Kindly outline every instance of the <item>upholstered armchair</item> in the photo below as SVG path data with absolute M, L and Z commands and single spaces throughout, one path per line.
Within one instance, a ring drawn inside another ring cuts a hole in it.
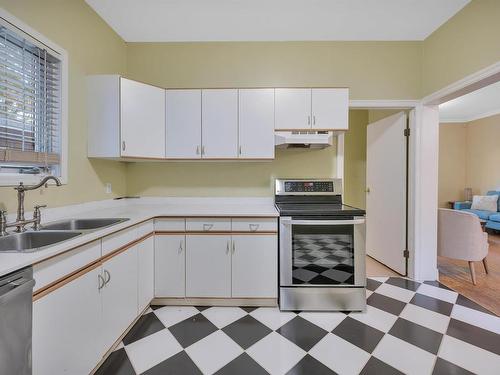
M 472 213 L 468 212 L 440 208 L 438 211 L 438 254 L 439 256 L 468 261 L 473 284 L 476 285 L 476 276 L 473 262 L 482 261 L 487 274 L 488 272 L 486 257 L 489 249 L 488 240 L 488 235 L 482 229 L 480 222 L 479 217 Z

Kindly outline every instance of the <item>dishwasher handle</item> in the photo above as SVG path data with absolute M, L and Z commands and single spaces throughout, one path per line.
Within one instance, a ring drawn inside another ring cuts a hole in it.
M 13 297 L 33 288 L 35 284 L 35 280 L 33 279 L 20 278 L 12 281 L 4 285 L 4 287 L 10 285 L 11 289 L 4 293 L 0 294 L 0 304 L 5 303 Z
M 324 226 L 328 226 L 335 225 L 333 226 L 344 225 L 358 225 L 366 223 L 364 218 L 355 218 L 357 219 L 341 220 L 299 220 L 285 219 L 281 219 L 281 223 L 285 225 L 307 225 Z

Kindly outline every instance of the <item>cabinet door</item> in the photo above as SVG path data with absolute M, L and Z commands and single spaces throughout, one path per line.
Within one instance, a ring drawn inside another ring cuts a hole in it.
M 166 158 L 201 158 L 201 90 L 166 90 Z
M 138 264 L 138 311 L 140 312 L 145 309 L 145 307 L 149 305 L 154 295 L 154 239 L 152 236 L 140 242 L 137 246 Z
M 185 297 L 185 235 L 155 235 L 155 297 Z
M 106 346 L 109 347 L 114 343 L 136 317 L 138 313 L 137 287 L 138 281 L 137 252 L 137 247 L 134 246 L 102 263 L 103 275 L 106 281 L 105 286 L 101 289 L 103 310 L 103 324 L 102 329 Z
M 82 375 L 89 374 L 101 358 L 107 348 L 100 339 L 101 315 L 101 301 L 98 289 L 100 268 L 97 267 L 39 299 L 34 302 L 33 309 L 33 373 L 39 375 L 67 374 Z
M 347 88 L 335 88 L 323 89 L 312 89 L 312 129 L 324 129 L 347 130 L 348 124 L 349 92 Z
M 233 235 L 232 239 L 233 243 L 232 254 L 232 298 L 276 298 L 278 278 L 277 273 L 277 235 Z
M 311 89 L 298 89 L 282 88 L 280 89 L 275 89 L 275 129 L 287 130 L 288 129 L 311 129 Z
M 274 158 L 274 151 L 275 147 L 274 138 L 274 89 L 239 89 L 239 158 Z
M 238 89 L 213 89 L 211 90 L 202 90 L 202 158 L 237 158 L 238 140 Z
M 165 90 L 160 88 L 134 81 L 122 78 L 121 83 L 120 97 L 121 103 L 121 156 L 138 157 L 165 158 Z
M 186 235 L 186 297 L 216 297 L 226 298 L 231 296 L 231 264 L 230 243 L 231 237 L 228 235 Z

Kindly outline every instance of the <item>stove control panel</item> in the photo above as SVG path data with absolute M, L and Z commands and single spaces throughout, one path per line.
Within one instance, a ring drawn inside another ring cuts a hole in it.
M 320 195 L 341 194 L 342 181 L 340 179 L 310 180 L 301 180 L 297 179 L 291 180 L 286 180 L 276 179 L 276 195 Z

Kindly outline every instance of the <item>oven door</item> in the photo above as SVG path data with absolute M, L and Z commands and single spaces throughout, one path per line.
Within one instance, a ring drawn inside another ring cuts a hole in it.
M 331 219 L 327 220 L 317 219 L 304 219 L 288 217 L 280 217 L 280 287 L 313 287 L 336 286 L 365 286 L 366 282 L 365 261 L 365 217 L 357 217 L 346 219 Z

